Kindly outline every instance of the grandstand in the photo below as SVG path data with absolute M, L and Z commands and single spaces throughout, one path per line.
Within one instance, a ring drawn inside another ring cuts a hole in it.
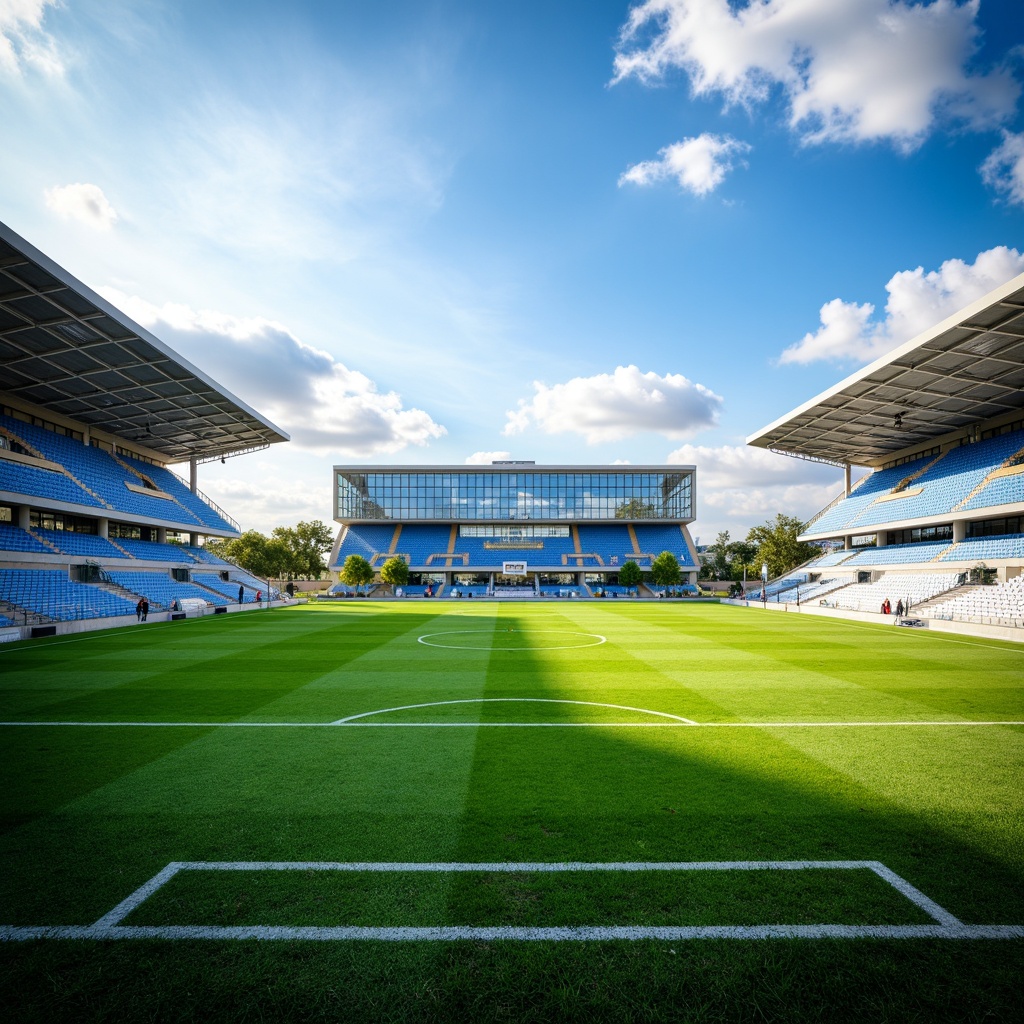
M 334 466 L 335 520 L 341 525 L 329 564 L 337 572 L 350 554 L 360 554 L 377 570 L 391 557 L 400 557 L 410 568 L 410 589 L 428 588 L 437 595 L 564 598 L 625 593 L 618 583 L 619 568 L 629 560 L 648 570 L 654 557 L 667 550 L 678 558 L 685 583 L 695 582 L 699 562 L 687 528 L 695 511 L 695 469 L 691 466 L 538 466 L 531 462 L 495 462 L 488 466 L 376 467 Z
M 0 223 L 0 640 L 67 632 L 134 619 L 137 601 L 145 596 L 155 618 L 183 604 L 221 610 L 251 601 L 267 584 L 203 550 L 203 539 L 238 537 L 239 525 L 196 487 L 199 465 L 251 452 L 289 437 L 20 237 Z M 188 481 L 168 466 L 188 463 Z
M 1022 274 L 748 438 L 748 444 L 800 458 L 832 464 L 844 471 L 844 490 L 805 525 L 800 539 L 836 548 L 768 586 L 765 597 L 778 603 L 797 599 L 841 610 L 878 613 L 883 599 L 909 603 L 916 617 L 938 621 L 961 621 L 1016 630 L 1024 627 L 1024 287 Z M 854 467 L 866 467 L 871 471 L 852 485 Z

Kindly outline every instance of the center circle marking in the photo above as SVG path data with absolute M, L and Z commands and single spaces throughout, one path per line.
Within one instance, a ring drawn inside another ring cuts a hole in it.
M 582 649 L 601 645 L 608 641 L 604 635 L 574 631 L 552 630 L 517 630 L 503 631 L 481 630 L 459 630 L 420 635 L 416 641 L 426 646 L 445 649 L 518 652 L 523 651 Z M 504 647 L 493 644 L 488 646 L 454 643 L 435 642 L 434 638 L 467 635 L 492 635 L 496 640 L 505 632 L 530 635 L 543 634 L 571 637 L 580 637 L 587 638 L 589 642 L 539 646 Z

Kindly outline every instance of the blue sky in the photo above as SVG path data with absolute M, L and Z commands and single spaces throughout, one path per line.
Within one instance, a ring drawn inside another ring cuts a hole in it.
M 914 4 L 884 0 L 646 1 L 267 3 L 106 0 L 0 0 L 0 101 L 7 144 L 0 159 L 0 218 L 290 433 L 292 444 L 203 468 L 199 485 L 244 525 L 260 529 L 330 515 L 331 465 L 344 462 L 459 463 L 500 455 L 546 463 L 696 463 L 699 479 L 697 536 L 710 541 L 721 528 L 737 536 L 780 511 L 808 517 L 838 493 L 840 472 L 745 448 L 744 437 L 1024 269 L 1024 27 L 1018 0 Z

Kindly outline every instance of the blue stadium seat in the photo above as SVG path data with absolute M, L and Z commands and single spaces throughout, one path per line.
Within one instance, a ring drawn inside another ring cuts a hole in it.
M 71 581 L 64 570 L 0 569 L 0 600 L 42 615 L 54 621 L 70 621 L 135 614 L 135 605 L 122 597 L 95 586 Z
M 192 584 L 172 580 L 168 573 L 156 570 L 152 571 L 131 571 L 111 570 L 109 574 L 112 580 L 120 586 L 133 593 L 147 598 L 155 610 L 169 608 L 174 599 L 198 598 L 216 606 L 226 606 L 229 602 L 228 598 L 221 594 L 212 592 Z M 237 599 L 237 588 L 232 602 Z
M 19 528 L 5 524 L 0 524 L 0 551 L 20 552 L 43 553 L 53 554 L 52 550 L 27 532 Z
M 65 554 L 92 559 L 109 559 L 114 558 L 124 560 L 127 556 L 107 540 L 98 536 L 59 530 L 46 530 L 36 528 L 33 532 L 39 537 L 53 545 Z

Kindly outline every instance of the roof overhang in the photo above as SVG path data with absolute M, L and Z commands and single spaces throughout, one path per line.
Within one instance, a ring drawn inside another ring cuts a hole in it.
M 747 439 L 750 445 L 803 458 L 834 463 L 876 466 L 902 452 L 934 442 L 959 430 L 998 419 L 1012 419 L 1024 409 L 1024 273 L 852 375 Z
M 213 459 L 289 440 L 289 435 L 240 400 L 0 222 L 0 393 L 146 448 L 168 462 Z

